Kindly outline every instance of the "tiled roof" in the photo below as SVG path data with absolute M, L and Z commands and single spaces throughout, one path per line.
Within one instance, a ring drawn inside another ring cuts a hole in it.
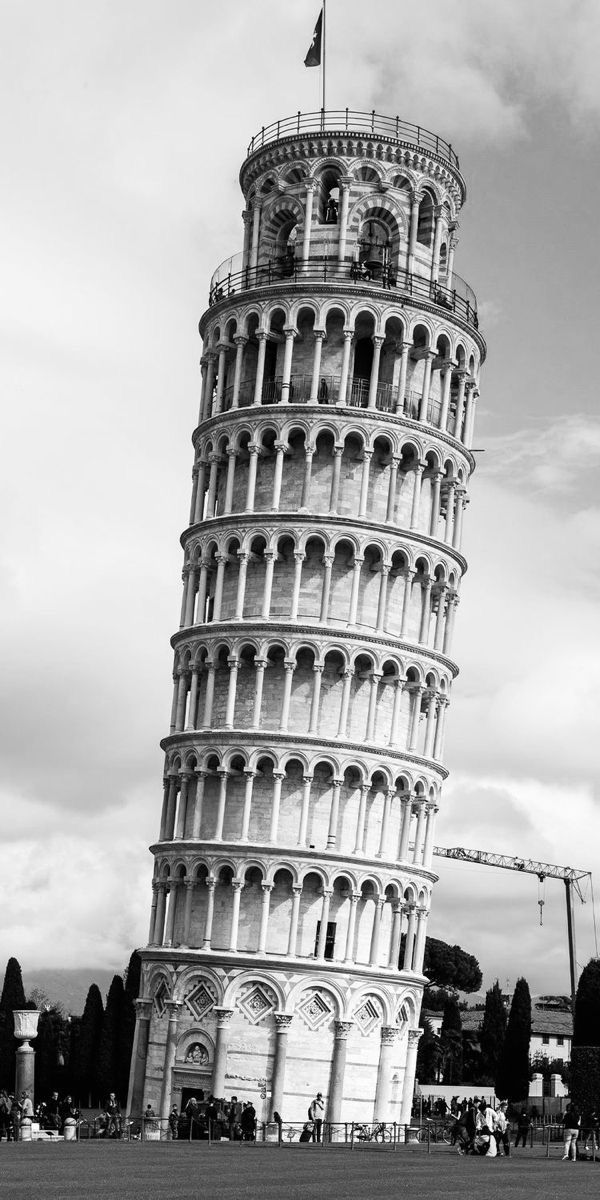
M 532 1010 L 532 1035 L 572 1037 L 572 1014 L 563 1010 L 551 1009 L 534 1006 Z M 484 1015 L 483 1010 L 468 1009 L 460 1012 L 463 1030 L 475 1033 L 479 1031 Z

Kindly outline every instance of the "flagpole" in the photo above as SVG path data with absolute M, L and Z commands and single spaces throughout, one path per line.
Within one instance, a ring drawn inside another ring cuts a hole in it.
M 323 0 L 323 32 L 322 61 L 322 106 L 323 112 L 325 112 L 326 100 L 326 0 Z

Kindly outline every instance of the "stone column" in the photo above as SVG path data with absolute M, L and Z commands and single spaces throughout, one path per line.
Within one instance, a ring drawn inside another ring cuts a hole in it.
M 297 937 L 299 914 L 302 891 L 302 885 L 293 885 L 292 888 L 293 895 L 287 953 L 288 957 L 295 957 L 297 948 Z
M 242 879 L 233 879 L 231 884 L 233 892 L 233 896 L 231 912 L 230 937 L 229 952 L 236 952 L 237 948 L 241 894 L 244 884 Z
M 200 837 L 205 783 L 207 776 L 207 772 L 203 771 L 197 771 L 197 783 L 194 804 L 192 831 L 192 840 L 198 840 Z
M 315 664 L 312 669 L 314 677 L 313 692 L 311 702 L 311 706 L 309 728 L 309 734 L 315 734 L 317 730 L 322 673 L 324 669 L 323 665 L 319 664 Z
M 214 1098 L 222 1098 L 224 1093 L 229 1035 L 229 1025 L 234 1009 L 215 1005 L 214 1011 L 217 1017 L 217 1028 L 215 1054 L 211 1088 Z
M 248 340 L 247 336 L 241 335 L 234 336 L 234 342 L 236 346 L 236 352 L 231 409 L 237 409 L 238 405 L 244 354 L 244 348 Z
M 406 936 L 403 970 L 407 971 L 413 971 L 413 964 L 414 948 L 416 928 L 416 912 L 414 903 L 407 906 L 408 916 L 408 924 Z
M 381 924 L 385 899 L 384 894 L 377 897 L 372 931 L 369 960 L 369 965 L 373 967 L 378 967 Z
M 390 1118 L 390 1103 L 392 1076 L 392 1067 L 395 1047 L 399 1030 L 397 1026 L 382 1026 L 380 1032 L 380 1049 L 373 1116 L 374 1122 L 387 1122 Z
M 452 544 L 452 537 L 454 517 L 454 495 L 456 487 L 456 480 L 450 478 L 447 483 L 446 496 L 446 515 L 444 535 L 444 539 L 448 544 Z
M 432 752 L 436 713 L 437 709 L 437 697 L 435 691 L 430 691 L 428 698 L 428 706 L 423 753 L 425 757 L 430 757 Z
M 333 893 L 331 889 L 323 888 L 323 897 L 316 957 L 320 961 L 324 960 L 325 953 L 327 928 L 331 897 Z
M 476 384 L 468 392 L 467 404 L 463 436 L 463 444 L 470 450 L 472 443 L 474 430 L 476 403 L 479 394 Z
M 403 907 L 401 901 L 396 901 L 393 907 L 393 920 L 390 940 L 389 967 L 395 971 L 399 970 L 399 960 L 402 931 L 402 925 Z
M 336 514 L 338 505 L 341 470 L 341 459 L 343 452 L 343 445 L 335 445 L 333 453 L 333 469 L 329 508 L 331 514 Z
M 192 877 L 185 878 L 185 903 L 182 940 L 182 945 L 187 947 L 190 943 L 190 933 L 195 881 Z
M 369 782 L 361 785 L 361 793 L 359 805 L 359 810 L 357 818 L 356 834 L 354 852 L 356 854 L 362 854 L 364 851 L 366 811 L 367 797 L 371 789 Z
M 214 894 L 216 883 L 216 879 L 208 877 L 206 881 L 206 885 L 208 890 L 208 898 L 202 946 L 202 950 L 211 950 L 211 945 L 212 931 L 214 912 Z
M 404 411 L 406 395 L 406 388 L 409 353 L 412 347 L 412 342 L 407 341 L 403 341 L 402 346 L 400 364 L 400 370 L 396 408 L 396 411 L 400 413 Z
M 317 402 L 321 367 L 322 348 L 326 333 L 325 329 L 314 329 L 315 348 L 314 349 L 313 368 L 309 401 L 312 405 Z
M 263 620 L 269 620 L 272 591 L 275 556 L 275 551 L 269 550 L 265 550 L 264 554 L 265 564 L 265 575 L 262 614 L 261 615 Z
M 354 941 L 356 920 L 357 906 L 361 893 L 357 892 L 353 892 L 350 896 L 350 909 L 346 939 L 345 956 L 344 961 L 348 964 L 354 962 Z
M 459 598 L 456 592 L 449 594 L 447 602 L 446 617 L 443 645 L 443 654 L 449 654 L 451 649 L 453 629 L 457 606 L 459 602 Z
M 194 512 L 193 517 L 193 523 L 198 524 L 203 520 L 205 493 L 205 485 L 206 469 L 208 465 L 206 460 L 200 458 L 198 465 L 198 473 Z
M 313 203 L 315 182 L 314 180 L 308 180 L 306 186 L 305 216 L 304 225 L 302 251 L 302 261 L 305 265 L 309 259 L 310 249 L 310 243 L 312 220 Z
M 412 591 L 412 586 L 415 573 L 408 567 L 404 573 L 405 583 L 402 611 L 400 636 L 402 639 L 406 637 L 410 612 L 410 606 Z
M 15 1037 L 19 1038 L 22 1044 L 18 1046 L 16 1054 L 15 1096 L 17 1100 L 23 1092 L 27 1092 L 35 1107 L 35 1052 L 30 1043 L 37 1035 L 37 1030 L 40 1012 L 36 1010 L 13 1010 L 13 1017 Z
M 163 944 L 167 946 L 173 946 L 175 920 L 178 894 L 179 888 L 179 879 L 175 877 L 171 877 L 169 881 L 169 894 L 166 925 Z
M 410 716 L 407 743 L 407 748 L 410 752 L 414 752 L 418 735 L 419 722 L 421 707 L 421 698 L 423 690 L 422 686 L 411 684 L 408 689 L 412 699 L 412 710 Z
M 249 827 L 251 812 L 253 789 L 253 785 L 257 772 L 252 770 L 244 770 L 244 774 L 246 781 L 245 785 L 244 802 L 242 821 L 242 827 L 240 837 L 240 841 L 247 841 L 249 836 Z
M 224 515 L 228 515 L 231 513 L 233 501 L 233 495 L 236 461 L 238 450 L 234 447 L 228 446 L 226 453 L 228 457 L 226 484 L 224 507 Z
M 380 577 L 380 585 L 378 601 L 378 607 L 376 623 L 376 632 L 380 634 L 383 633 L 386 624 L 387 610 L 387 591 L 390 568 L 390 564 L 383 564 L 381 568 Z
M 152 1009 L 152 1000 L 139 998 L 133 1001 L 136 1009 L 136 1021 L 132 1051 L 131 1066 L 126 1112 L 127 1117 L 141 1117 L 144 1111 L 144 1093 L 146 1066 L 150 1024 Z
M 164 836 L 160 839 L 168 841 L 173 840 L 175 827 L 175 819 L 177 800 L 177 796 L 179 785 L 179 779 L 178 774 L 174 773 L 169 776 L 169 787 L 166 816 L 164 831 Z
M 296 662 L 292 659 L 286 659 L 284 662 L 285 677 L 284 682 L 284 692 L 282 701 L 281 714 L 279 728 L 279 732 L 287 732 L 289 717 L 293 679 L 294 672 L 296 668 Z
M 412 819 L 412 797 L 409 795 L 403 795 L 401 801 L 402 813 L 400 834 L 398 852 L 398 859 L 400 863 L 406 861 L 408 848 L 410 837 L 410 831 Z
M 263 896 L 259 935 L 258 954 L 265 954 L 268 928 L 268 924 L 270 904 L 270 895 L 274 884 L 266 883 L 261 884 Z
M 453 532 L 452 543 L 453 548 L 460 552 L 462 540 L 462 527 L 465 508 L 468 501 L 468 497 L 464 488 L 459 488 L 457 491 L 455 520 Z
M 234 656 L 228 656 L 229 676 L 229 683 L 225 717 L 224 728 L 229 729 L 233 728 L 234 722 L 235 707 L 237 688 L 237 680 L 240 663 L 240 659 Z
M 253 406 L 260 406 L 262 397 L 267 336 L 267 332 L 263 330 L 259 330 L 256 334 L 258 342 L 258 348 L 254 395 L 253 396 Z
M 430 870 L 432 865 L 433 843 L 435 824 L 435 816 L 438 811 L 438 807 L 433 803 L 427 803 L 427 818 L 423 856 L 423 864 L 424 868 Z
M 334 560 L 334 556 L 330 554 L 324 554 L 322 561 L 324 569 L 323 576 L 323 582 L 321 602 L 320 617 L 321 623 L 326 624 L 328 620 L 332 570 Z
M 215 587 L 213 613 L 213 620 L 215 623 L 220 621 L 221 617 L 221 612 L 224 577 L 225 569 L 229 559 L 227 554 L 216 554 L 217 568 Z
M 443 744 L 444 724 L 446 709 L 449 702 L 447 697 L 439 697 L 439 708 L 433 752 L 433 757 L 437 762 L 441 757 L 443 749 Z
M 246 581 L 249 556 L 249 552 L 238 550 L 239 566 L 238 580 L 236 600 L 236 605 L 235 620 L 242 620 L 245 598 Z
M 394 682 L 394 697 L 389 739 L 388 744 L 391 748 L 398 744 L 399 730 L 399 725 L 403 687 L 405 680 L 399 676 Z
M 338 242 L 338 263 L 343 263 L 346 252 L 347 224 L 349 201 L 349 192 L 351 179 L 342 179 L 340 182 L 340 204 L 338 226 L 339 239 Z
M 435 471 L 432 476 L 432 480 L 433 484 L 431 498 L 431 507 L 429 527 L 429 534 L 432 538 L 437 536 L 437 529 L 439 520 L 440 502 L 441 483 L 443 478 L 443 472 L 439 471 Z
M 339 818 L 339 809 L 340 791 L 344 779 L 332 779 L 332 797 L 327 842 L 327 849 L 335 848 L 337 840 L 337 830 Z
M 466 383 L 468 378 L 468 371 L 462 367 L 456 373 L 459 383 L 456 401 L 454 424 L 452 432 L 455 438 L 460 439 L 462 430 L 463 422 L 464 407 Z
M 217 773 L 220 778 L 216 829 L 215 834 L 215 840 L 222 840 L 226 802 L 227 780 L 230 772 L 225 768 L 218 768 Z
M 350 608 L 348 620 L 348 624 L 352 625 L 356 624 L 359 596 L 360 580 L 361 568 L 364 561 L 364 556 L 356 555 L 355 553 L 353 565 L 353 572 L 350 602 Z
M 370 465 L 373 452 L 364 448 L 362 461 L 361 484 L 358 515 L 360 519 L 365 517 L 367 509 L 369 486 Z
M 245 512 L 252 512 L 254 508 L 256 482 L 258 458 L 260 447 L 256 444 L 250 443 L 248 447 L 249 459 Z
M 179 676 L 176 714 L 175 727 L 176 731 L 180 732 L 184 730 L 185 718 L 185 714 L 188 686 L 186 669 L 181 669 Z
M 255 659 L 254 663 L 256 674 L 254 708 L 252 724 L 252 728 L 256 729 L 260 727 L 260 720 L 264 679 L 264 672 L 268 665 L 268 659 Z
M 390 465 L 390 474 L 388 488 L 388 492 L 386 516 L 386 523 L 393 523 L 394 519 L 397 483 L 397 474 L 400 461 L 399 457 L 392 457 Z
M 345 327 L 343 331 L 344 340 L 340 378 L 339 393 L 337 403 L 341 406 L 346 405 L 351 350 L 354 331 Z
M 418 1029 L 408 1031 L 408 1047 L 403 1086 L 400 1120 L 400 1124 L 406 1126 L 410 1124 L 411 1118 L 417 1056 L 419 1040 L 424 1030 Z
M 289 395 L 292 366 L 293 346 L 294 340 L 297 335 L 296 329 L 286 325 L 283 329 L 285 340 L 283 366 L 282 371 L 281 394 L 281 402 L 285 403 L 289 401 Z
M 379 368 L 381 351 L 385 338 L 380 335 L 373 335 L 374 350 L 370 377 L 367 407 L 370 409 L 376 409 L 377 394 L 377 390 L 379 379 Z
M 434 651 L 441 652 L 443 643 L 444 623 L 444 618 L 446 603 L 447 586 L 442 581 L 437 589 L 437 606 L 435 627 L 434 634 Z
M 294 554 L 295 566 L 290 615 L 290 619 L 294 621 L 298 619 L 298 611 L 300 595 L 302 570 L 302 565 L 305 558 L 304 552 L 295 550 Z
M 424 800 L 420 799 L 418 802 L 417 826 L 415 834 L 413 857 L 413 863 L 417 864 L 422 862 L 422 858 L 424 831 L 426 816 L 426 805 Z
M 442 368 L 442 379 L 441 402 L 439 425 L 439 429 L 443 432 L 447 432 L 447 425 L 450 399 L 452 372 L 452 361 L 447 361 Z
M 434 206 L 435 226 L 433 248 L 432 252 L 431 281 L 435 283 L 438 279 L 439 273 L 439 267 L 440 251 L 443 229 L 443 222 L 442 217 L 443 211 L 442 206 Z
M 195 663 L 192 668 L 190 694 L 188 708 L 188 716 L 186 726 L 186 731 L 192 731 L 196 728 L 199 675 L 199 667 Z
M 327 1111 L 327 1121 L 331 1124 L 339 1123 L 341 1119 L 341 1111 L 344 1092 L 344 1080 L 347 1051 L 347 1042 L 348 1036 L 353 1026 L 353 1022 L 337 1020 L 333 1023 L 335 1031 Z
M 281 1113 L 283 1102 L 287 1048 L 287 1035 L 293 1019 L 292 1015 L 276 1012 L 274 1016 L 276 1028 L 275 1048 L 271 1086 L 271 1097 L 269 1115 L 271 1122 L 274 1118 L 275 1112 Z
M 252 212 L 252 232 L 251 239 L 250 266 L 251 270 L 256 270 L 258 259 L 259 242 L 261 205 L 260 201 L 255 200 Z
M 340 709 L 340 715 L 338 724 L 337 737 L 342 740 L 347 738 L 347 730 L 351 685 L 353 674 L 352 669 L 348 668 L 343 671 L 343 688 Z
M 280 441 L 275 441 L 274 445 L 276 452 L 276 456 L 273 485 L 273 491 L 271 508 L 273 512 L 278 512 L 280 502 L 285 450 L 287 449 L 287 443 Z
M 374 734 L 377 700 L 378 687 L 383 674 L 372 671 L 370 679 L 370 688 L 369 705 L 367 719 L 367 725 L 365 737 L 366 742 L 369 743 L 374 740 Z
M 152 880 L 152 892 L 151 911 L 149 927 L 148 941 L 148 945 L 154 945 L 155 941 L 156 918 L 158 895 L 158 884 L 156 880 Z
M 306 846 L 307 840 L 307 834 L 310 805 L 310 798 L 311 786 L 313 779 L 313 775 L 303 775 L 303 789 L 299 829 L 298 840 L 298 846 Z
M 386 857 L 390 857 L 388 843 L 388 831 L 392 800 L 395 795 L 395 790 L 392 788 L 387 788 L 385 792 L 384 808 L 382 820 L 379 847 L 376 856 L 382 858 L 386 853 Z
M 416 195 L 412 198 L 411 205 L 408 251 L 407 262 L 407 272 L 412 273 L 414 266 L 414 257 L 417 238 L 419 211 L 421 197 Z
M 314 453 L 315 447 L 309 444 L 305 445 L 305 466 L 302 491 L 300 506 L 300 511 L 304 512 L 308 511 L 309 505 L 310 488 L 311 478 L 312 460 Z
M 420 505 L 422 478 L 424 467 L 424 463 L 418 463 L 414 471 L 415 478 L 411 509 L 410 525 L 411 531 L 417 528 L 419 520 Z
M 160 1105 L 160 1119 L 167 1122 L 171 1108 L 172 1072 L 175 1060 L 177 1037 L 178 1014 L 182 1005 L 180 1001 L 168 1000 L 164 1002 L 168 1015 L 168 1025 L 164 1064 L 162 1074 L 162 1083 Z
M 418 418 L 420 422 L 426 422 L 428 419 L 428 406 L 430 394 L 431 382 L 431 377 L 433 361 L 436 356 L 436 350 L 432 349 L 428 349 L 425 353 L 425 363 L 423 379 L 423 390 L 421 398 Z
M 187 800 L 190 780 L 194 777 L 189 772 L 183 771 L 181 774 L 181 780 L 179 794 L 179 799 L 177 823 L 175 838 L 179 840 L 183 839 L 185 835 L 185 830 L 187 810 Z
M 285 773 L 281 771 L 273 771 L 273 777 L 274 781 L 269 838 L 269 842 L 276 843 L 277 839 L 279 819 L 281 795 L 282 784 L 285 777 Z
M 428 912 L 426 908 L 422 907 L 417 910 L 417 928 L 413 964 L 413 970 L 417 973 L 422 974 L 424 958 L 426 935 L 426 927 Z
M 160 946 L 163 944 L 165 912 L 166 906 L 167 883 L 160 880 L 157 884 L 157 902 L 153 944 Z

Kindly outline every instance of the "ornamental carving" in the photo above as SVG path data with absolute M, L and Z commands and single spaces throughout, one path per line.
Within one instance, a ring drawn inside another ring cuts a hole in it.
M 256 983 L 243 990 L 237 999 L 237 1006 L 247 1021 L 253 1025 L 259 1024 L 275 1011 L 277 1004 L 276 996 L 272 989 L 261 983 Z
M 197 1021 L 201 1021 L 216 1004 L 216 995 L 203 981 L 195 984 L 189 992 L 184 997 L 184 1003 L 189 1012 Z
M 297 1012 L 310 1030 L 315 1031 L 330 1021 L 334 1014 L 334 1009 L 329 997 L 319 991 L 310 991 L 305 993 L 297 1008 Z
M 184 1062 L 189 1065 L 202 1066 L 207 1065 L 209 1061 L 209 1055 L 207 1049 L 203 1044 L 196 1042 L 189 1047 L 185 1056 Z
M 360 1031 L 363 1036 L 368 1036 L 382 1020 L 382 1007 L 380 1002 L 375 996 L 369 996 L 365 998 L 356 1011 L 353 1018 Z

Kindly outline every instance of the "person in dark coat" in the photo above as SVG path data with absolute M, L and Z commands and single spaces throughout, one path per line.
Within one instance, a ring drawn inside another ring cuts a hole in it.
M 244 1107 L 242 1111 L 240 1122 L 242 1130 L 242 1136 L 244 1141 L 254 1141 L 256 1129 L 256 1113 L 254 1107 L 250 1101 Z

